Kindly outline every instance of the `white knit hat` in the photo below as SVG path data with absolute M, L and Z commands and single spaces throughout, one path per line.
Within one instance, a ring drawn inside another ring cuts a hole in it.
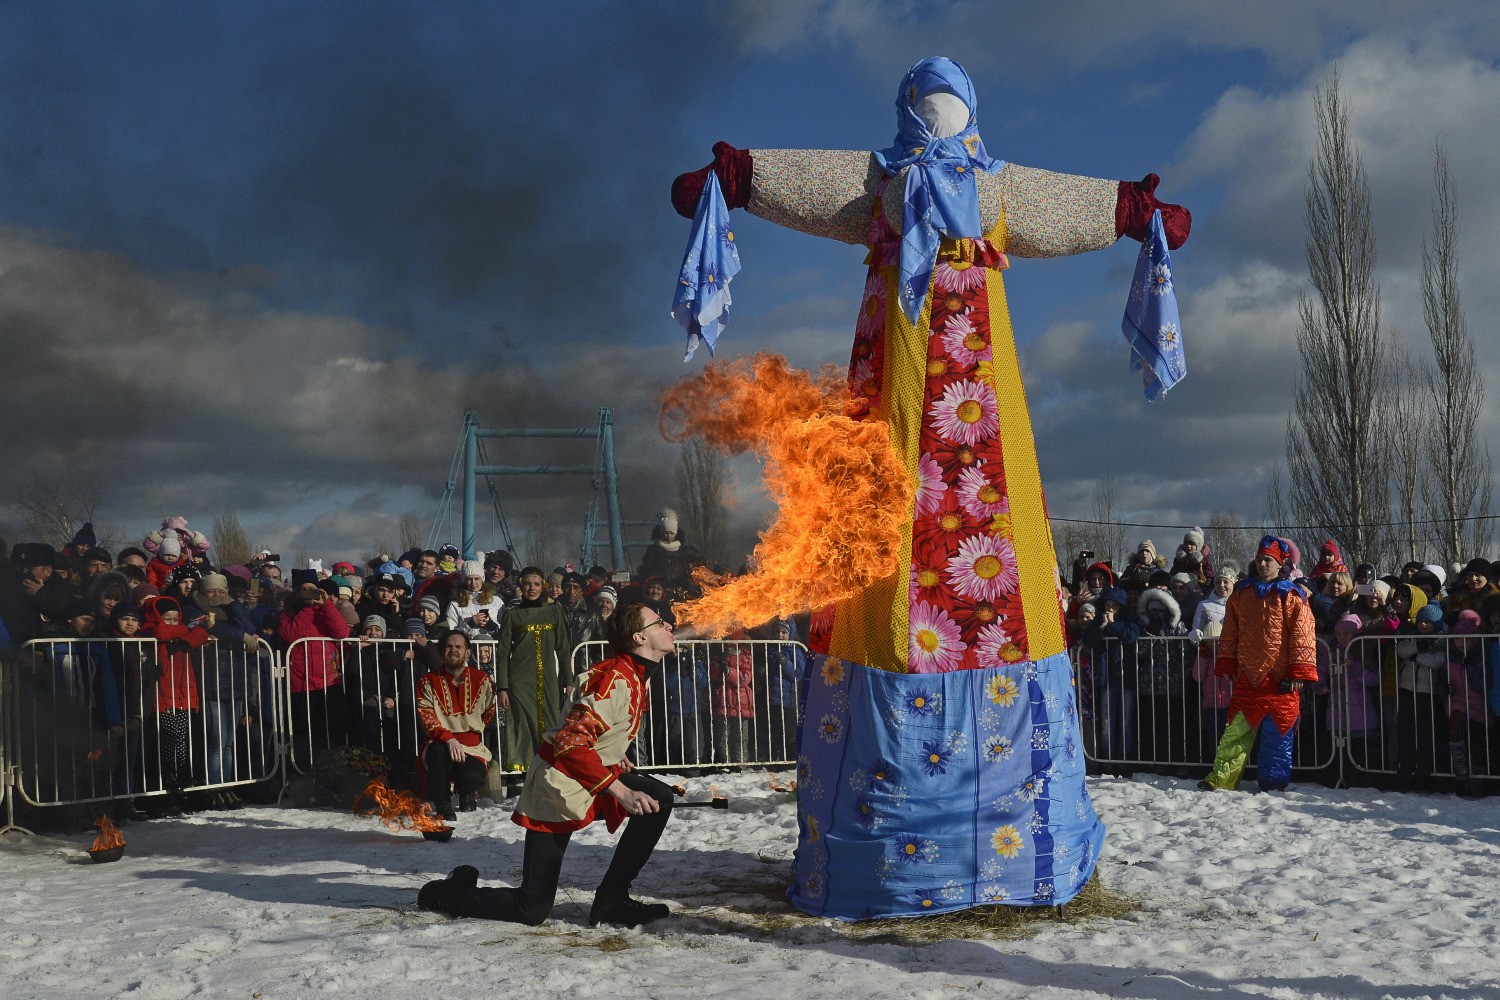
M 485 576 L 484 567 L 482 561 L 476 560 L 468 560 L 463 563 L 463 576 L 466 578 L 482 578 Z

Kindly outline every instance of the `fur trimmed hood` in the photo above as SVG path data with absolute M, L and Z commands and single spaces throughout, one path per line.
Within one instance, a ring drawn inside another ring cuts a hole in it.
M 1136 613 L 1143 624 L 1150 622 L 1152 611 L 1164 612 L 1167 614 L 1167 628 L 1176 628 L 1181 622 L 1181 608 L 1177 601 L 1168 591 L 1152 588 L 1143 592 L 1136 604 Z

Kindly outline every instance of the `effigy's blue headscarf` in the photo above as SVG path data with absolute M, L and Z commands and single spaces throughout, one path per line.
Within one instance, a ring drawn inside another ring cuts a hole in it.
M 977 129 L 976 97 L 969 76 L 957 62 L 943 57 L 932 57 L 915 64 L 906 75 L 897 94 L 898 131 L 894 145 L 872 155 L 890 177 L 908 167 L 904 200 L 900 262 L 900 297 L 902 309 L 913 324 L 917 322 L 935 263 L 942 234 L 954 239 L 982 237 L 975 170 L 997 173 L 1005 163 L 989 157 Z M 914 108 L 920 99 L 936 92 L 948 92 L 962 100 L 970 115 L 965 129 L 954 136 L 939 138 L 932 134 Z

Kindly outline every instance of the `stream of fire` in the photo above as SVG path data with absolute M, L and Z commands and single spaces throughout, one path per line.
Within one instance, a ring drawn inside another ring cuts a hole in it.
M 675 385 L 664 394 L 657 426 L 669 442 L 698 435 L 729 456 L 749 451 L 765 458 L 764 485 L 779 511 L 754 550 L 755 571 L 724 583 L 703 575 L 704 595 L 677 608 L 678 618 L 712 636 L 837 602 L 898 571 L 903 523 L 908 520 L 915 488 L 882 420 L 851 418 L 845 376 L 830 365 L 816 375 L 793 368 L 780 355 L 758 354 L 749 358 L 706 365 L 702 372 Z

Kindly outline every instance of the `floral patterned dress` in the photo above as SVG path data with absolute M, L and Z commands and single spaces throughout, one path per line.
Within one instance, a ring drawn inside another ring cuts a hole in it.
M 809 233 L 868 246 L 868 269 L 848 378 L 856 416 L 885 422 L 917 488 L 897 574 L 814 616 L 809 646 L 823 658 L 808 676 L 799 758 L 799 843 L 790 901 L 809 913 L 854 919 L 952 910 L 991 903 L 1056 904 L 1072 899 L 1092 873 L 1105 834 L 1086 793 L 1071 666 L 1066 655 L 1056 562 L 1001 273 L 1013 255 L 1049 258 L 1113 244 L 1117 183 L 1008 165 L 978 179 L 984 239 L 943 240 L 928 294 L 914 325 L 894 300 L 898 285 L 900 178 L 888 181 L 864 153 L 757 150 L 749 212 Z

